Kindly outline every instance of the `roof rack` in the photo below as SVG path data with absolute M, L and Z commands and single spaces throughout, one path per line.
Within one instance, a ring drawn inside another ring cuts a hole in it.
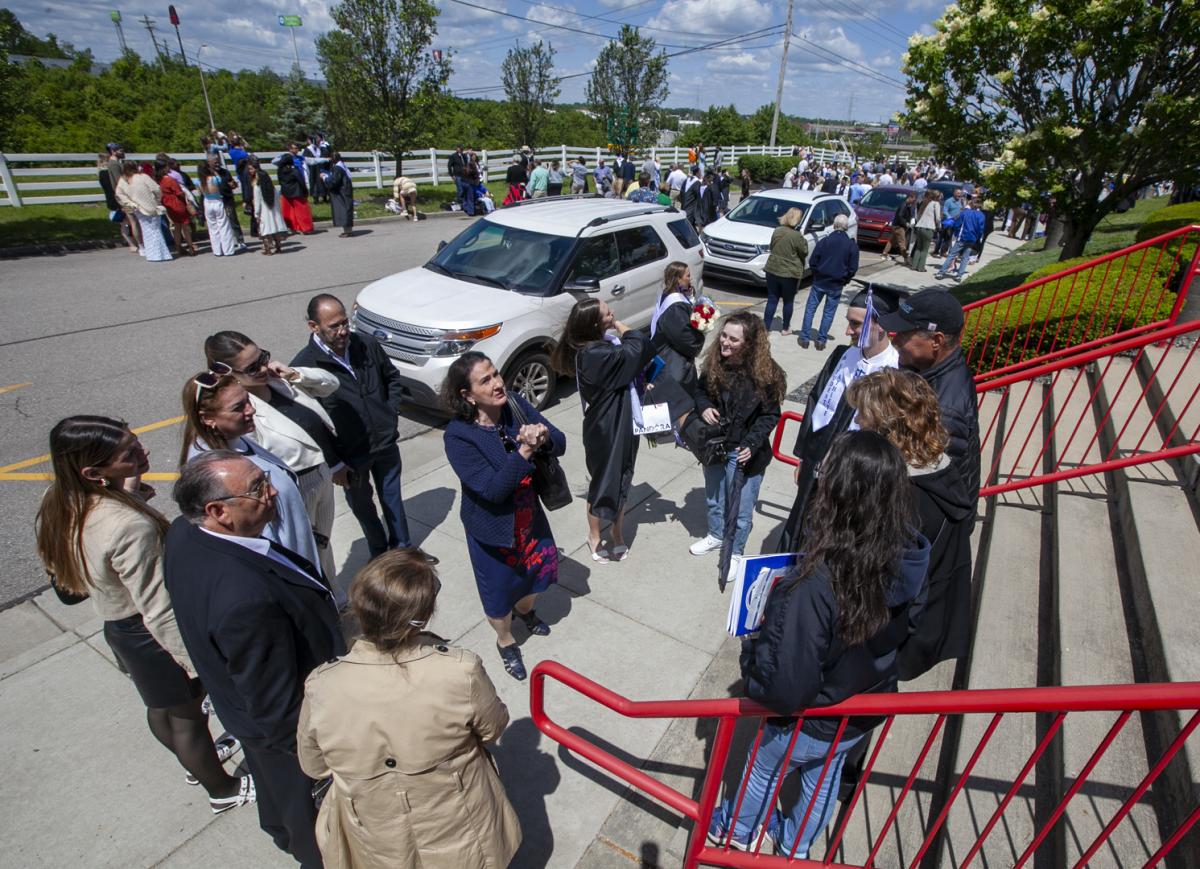
M 584 193 L 582 194 L 564 194 L 556 196 L 548 196 L 521 200 L 502 207 L 506 209 L 517 207 L 526 207 L 537 204 L 556 202 L 579 200 L 601 199 L 606 198 L 598 193 Z
M 669 212 L 680 213 L 675 206 L 658 204 L 635 210 L 626 210 L 608 215 L 597 216 L 588 222 L 584 228 L 595 227 L 617 220 L 641 216 L 648 214 Z

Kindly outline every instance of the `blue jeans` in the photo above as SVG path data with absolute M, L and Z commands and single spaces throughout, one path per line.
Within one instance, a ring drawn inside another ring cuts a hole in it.
M 828 824 L 834 813 L 845 755 L 862 737 L 845 738 L 837 744 L 836 752 L 819 790 L 817 786 L 831 744 L 809 736 L 802 731 L 798 734 L 790 756 L 784 765 L 784 756 L 794 728 L 794 723 L 783 727 L 766 721 L 763 726 L 762 738 L 753 767 L 745 770 L 746 789 L 737 818 L 733 820 L 733 837 L 743 843 L 755 844 L 757 827 L 767 819 L 769 832 L 786 855 L 799 837 L 794 857 L 806 860 L 812 843 Z M 801 795 L 789 815 L 784 816 L 767 803 L 774 794 L 781 766 L 786 776 L 799 766 L 801 773 Z M 736 791 L 720 803 L 710 825 L 710 833 L 723 836 L 729 829 L 738 793 Z M 813 808 L 802 833 L 799 828 L 811 801 Z
M 703 465 L 708 522 L 708 534 L 718 539 L 723 539 L 725 532 L 725 513 L 727 494 L 737 466 L 736 451 L 730 451 L 724 465 Z M 739 555 L 743 553 L 752 525 L 753 511 L 764 476 L 759 474 L 746 478 L 737 509 L 736 528 L 732 552 Z
M 391 548 L 404 548 L 412 545 L 401 493 L 401 459 L 398 446 L 394 445 L 383 450 L 371 453 L 368 457 L 350 462 L 355 475 L 355 484 L 345 489 L 346 499 L 366 538 L 371 559 Z M 372 481 L 382 507 L 386 530 L 376 510 L 372 494 Z
M 960 281 L 966 274 L 969 260 L 973 252 L 973 248 L 963 241 L 956 239 L 952 245 L 937 273 L 938 276 L 945 276 L 956 255 L 959 260 L 957 277 Z
M 766 331 L 770 331 L 778 303 L 782 300 L 782 330 L 790 330 L 792 316 L 794 308 L 794 299 L 798 289 L 799 279 L 795 278 L 784 277 L 767 272 L 766 277 L 767 299 L 763 316 Z
M 456 199 L 462 204 L 465 200 L 465 194 L 466 184 L 464 180 L 461 176 L 454 176 L 454 180 L 456 189 Z
M 807 341 L 811 339 L 812 322 L 819 304 L 824 298 L 824 307 L 816 341 L 825 342 L 829 341 L 829 333 L 841 296 L 842 286 L 834 284 L 819 284 L 814 280 L 807 299 L 801 330 L 799 336 L 801 341 Z
M 466 214 L 470 216 L 474 216 L 476 211 L 476 201 L 475 186 L 469 182 L 464 182 L 463 193 L 463 209 Z

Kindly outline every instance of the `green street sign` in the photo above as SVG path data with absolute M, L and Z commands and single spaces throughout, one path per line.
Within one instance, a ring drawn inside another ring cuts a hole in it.
M 301 27 L 302 23 L 301 16 L 297 15 L 278 15 L 278 21 L 279 25 L 285 27 Z
M 121 13 L 118 11 L 110 11 L 110 18 L 113 22 L 117 23 L 121 23 Z

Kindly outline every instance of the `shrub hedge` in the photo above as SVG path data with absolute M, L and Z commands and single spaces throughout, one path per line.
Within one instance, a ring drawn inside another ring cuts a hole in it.
M 1136 241 L 1141 242 L 1156 237 L 1182 227 L 1194 224 L 1200 225 L 1200 201 L 1164 207 L 1150 214 L 1146 221 L 1139 229 L 1136 234 Z
M 1028 302 L 1020 294 L 967 312 L 967 325 L 964 331 L 964 350 L 969 356 L 972 346 L 986 342 L 985 357 L 974 364 L 977 375 L 989 369 L 997 341 L 1004 347 L 996 361 L 997 367 L 1036 357 L 1167 318 L 1174 304 L 1175 292 L 1162 290 L 1172 276 L 1167 273 L 1171 261 L 1164 257 L 1155 270 L 1155 257 L 1148 254 L 1139 275 L 1142 252 L 1129 255 L 1045 284 L 1034 290 Z M 1028 283 L 1089 262 L 1094 257 L 1080 257 L 1050 264 L 1029 274 Z M 994 306 L 999 306 L 994 321 L 990 323 Z M 1009 344 L 1017 348 L 1007 356 Z
M 788 171 L 798 165 L 799 158 L 791 156 L 780 157 L 757 155 L 743 155 L 738 158 L 739 171 L 744 168 L 749 170 L 752 180 L 756 182 L 781 181 Z

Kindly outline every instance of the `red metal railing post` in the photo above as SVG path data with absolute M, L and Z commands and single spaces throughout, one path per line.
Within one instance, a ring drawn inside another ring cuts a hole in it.
M 1187 272 L 1181 282 L 1174 305 L 1167 322 L 1171 325 L 1175 325 L 1193 283 L 1200 274 L 1200 244 L 1198 244 L 1197 249 L 1193 256 Z M 1185 243 L 1181 240 L 1181 252 Z M 1200 229 L 1194 226 L 1190 229 Z
M 694 869 L 697 865 L 697 856 L 704 846 L 706 833 L 716 804 L 735 729 L 736 718 L 726 716 L 719 719 L 711 756 L 708 761 L 708 767 L 697 803 L 697 817 L 693 819 L 693 824 L 683 865 L 685 869 Z

